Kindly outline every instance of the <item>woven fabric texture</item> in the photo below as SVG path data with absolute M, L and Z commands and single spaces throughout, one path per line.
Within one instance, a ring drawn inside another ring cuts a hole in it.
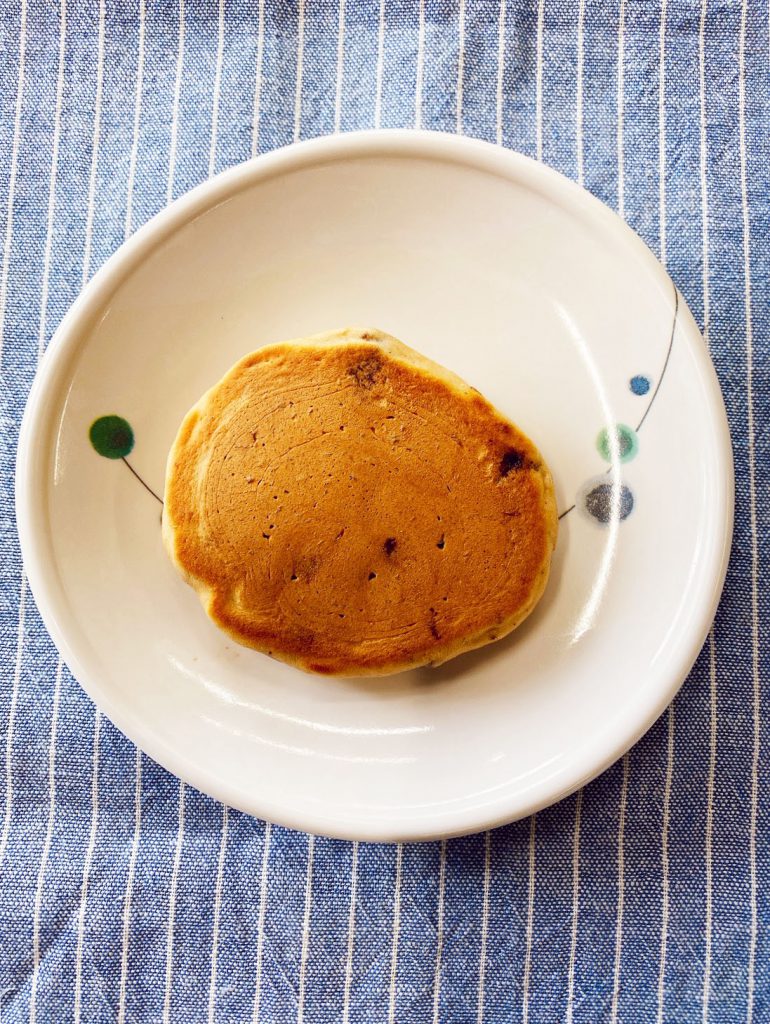
M 770 1022 L 770 647 L 768 640 L 770 377 L 770 191 L 768 10 L 755 0 L 222 0 L 9 0 L 0 11 L 0 1014 L 3 1024 L 26 1022 L 531 1022 Z M 81 286 L 126 237 L 172 199 L 213 173 L 283 144 L 337 130 L 415 125 L 481 137 L 542 160 L 582 183 L 624 217 L 662 259 L 704 330 L 724 392 L 733 437 L 737 488 L 737 524 L 727 585 L 712 634 L 675 703 L 626 757 L 578 794 L 530 819 L 484 835 L 425 845 L 355 844 L 296 834 L 220 806 L 143 757 L 95 708 L 57 658 L 24 578 L 15 526 L 13 477 L 20 419 L 40 355 Z

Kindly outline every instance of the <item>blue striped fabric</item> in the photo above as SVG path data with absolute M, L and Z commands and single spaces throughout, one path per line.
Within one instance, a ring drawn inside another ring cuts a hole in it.
M 754 0 L 334 0 L 63 0 L 9 0 L 0 11 L 0 503 L 0 656 L 0 1019 L 4 1022 L 370 1022 L 770 1022 L 770 842 L 769 445 L 770 174 L 768 8 Z M 225 809 L 157 768 L 101 717 L 57 658 L 24 580 L 14 523 L 13 472 L 20 417 L 40 353 L 82 284 L 131 231 L 207 175 L 277 146 L 338 129 L 416 125 L 479 136 L 537 157 L 577 180 L 620 212 L 666 264 L 705 331 L 722 384 L 733 432 L 737 482 L 737 530 L 726 590 L 711 637 L 674 705 L 630 754 L 579 794 L 529 819 L 485 835 L 426 845 L 384 846 L 308 838 Z

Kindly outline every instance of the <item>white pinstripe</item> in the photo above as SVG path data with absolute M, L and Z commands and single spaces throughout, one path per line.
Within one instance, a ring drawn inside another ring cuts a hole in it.
M 465 53 L 465 0 L 460 0 L 458 19 L 458 57 L 456 113 L 456 130 L 457 134 L 463 134 L 463 99 L 464 77 Z
M 179 787 L 178 812 L 178 827 L 170 888 L 168 922 L 166 944 L 165 986 L 163 1014 L 162 1018 L 163 1024 L 170 1024 L 171 1018 L 170 1013 L 172 988 L 174 939 L 176 900 L 184 835 L 186 784 L 180 780 Z
M 709 762 L 707 794 L 705 849 L 705 946 L 704 969 L 703 1024 L 708 1024 L 709 1014 L 712 955 L 713 897 L 713 831 L 717 741 L 717 700 L 716 643 L 713 625 L 709 633 L 710 717 Z M 704 338 L 708 346 L 708 337 L 710 314 L 709 263 L 709 222 L 707 179 L 706 95 L 705 82 L 705 30 L 707 7 L 707 0 L 702 1 L 699 35 L 700 130 L 700 173 L 702 224 L 703 273 L 702 277 Z
M 580 877 L 580 843 L 583 790 L 581 789 L 577 795 L 575 814 L 573 842 L 573 888 L 572 921 L 569 968 L 568 967 L 568 993 L 566 1017 L 566 1024 L 572 1024 L 574 1005 L 574 990 L 579 913 Z
M 105 29 L 105 0 L 100 0 L 99 5 L 96 82 L 94 113 L 94 124 L 92 142 L 92 155 L 89 182 L 86 217 L 82 274 L 82 286 L 84 287 L 90 276 L 96 189 L 101 122 L 101 112 L 103 88 L 104 47 Z
M 385 0 L 380 0 L 378 39 L 378 52 L 376 70 L 376 87 L 374 117 L 374 127 L 378 129 L 381 125 L 382 99 L 382 91 L 384 60 L 385 28 Z
M 422 124 L 423 87 L 424 67 L 424 47 L 425 23 L 424 0 L 419 0 L 418 41 L 416 71 L 415 100 L 415 128 L 420 129 Z
M 584 181 L 583 125 L 583 88 L 584 66 L 584 34 L 585 0 L 580 0 L 578 8 L 577 39 L 576 105 L 576 140 L 578 183 L 582 185 Z
M 662 913 L 658 994 L 657 1023 L 663 1024 L 664 1014 L 665 981 L 667 949 L 667 936 L 669 917 L 669 869 L 668 838 L 670 819 L 670 803 L 672 783 L 674 754 L 674 712 L 672 703 L 667 711 L 667 760 L 664 796 L 661 844 L 662 866 Z
M 26 0 L 22 0 L 20 20 L 19 66 L 9 182 L 6 226 L 2 270 L 0 281 L 0 365 L 2 360 L 7 306 L 7 289 L 13 234 L 13 213 L 17 172 L 25 73 L 27 10 Z M 6 737 L 6 755 L 5 759 L 6 777 L 5 811 L 2 831 L 0 835 L 0 865 L 3 861 L 8 841 L 12 808 L 13 791 L 12 770 L 12 749 L 19 690 L 24 639 L 27 581 L 22 568 L 19 599 L 19 618 L 17 634 L 17 650 Z
M 536 851 L 536 829 L 537 815 L 533 814 L 530 820 L 528 872 L 528 900 L 525 955 L 522 1000 L 522 1024 L 528 1024 L 529 1014 L 529 995 L 534 922 Z
M 484 1015 L 485 982 L 489 916 L 489 900 L 491 865 L 491 831 L 486 831 L 485 835 L 482 915 L 478 990 L 477 1005 L 477 1024 L 482 1024 Z
M 131 916 L 134 878 L 141 832 L 142 767 L 142 754 L 138 747 L 135 753 L 134 831 L 132 841 L 128 869 L 123 912 L 121 957 L 121 968 L 119 989 L 118 1024 L 125 1024 L 126 1004 Z
M 352 848 L 351 879 L 351 890 L 348 925 L 348 938 L 343 1003 L 343 1024 L 348 1024 L 350 1008 L 350 993 L 352 984 L 356 910 L 359 846 L 358 842 L 354 842 Z
M 612 1000 L 610 1024 L 616 1024 L 618 1017 L 620 986 L 621 958 L 623 938 L 624 903 L 625 891 L 625 849 L 624 845 L 625 825 L 630 769 L 630 758 L 627 752 L 623 758 L 622 765 L 623 771 L 620 798 L 618 834 L 618 901 L 616 921 L 616 934 Z
M 74 997 L 74 1021 L 79 1024 L 81 1011 L 82 962 L 85 934 L 85 920 L 91 867 L 95 848 L 99 816 L 99 789 L 98 784 L 99 762 L 99 749 L 102 713 L 97 709 L 95 713 L 91 789 L 91 823 L 88 843 L 84 859 L 80 904 L 78 918 Z M 99 155 L 105 36 L 105 0 L 100 0 L 99 11 L 93 137 L 86 217 L 82 274 L 82 286 L 86 284 L 90 275 L 96 188 Z
M 12 811 L 13 797 L 12 758 L 13 740 L 20 682 L 26 619 L 26 604 L 27 584 L 26 575 L 22 572 L 20 591 L 19 614 L 16 655 L 7 730 L 5 761 L 6 777 L 5 812 L 2 831 L 0 835 L 0 866 L 3 862 L 8 841 Z
M 617 151 L 618 173 L 618 214 L 625 219 L 624 194 L 624 45 L 625 13 L 625 0 L 620 0 L 619 7 L 618 46 L 618 82 L 617 105 Z
M 339 0 L 337 55 L 337 62 L 335 96 L 335 112 L 334 131 L 339 134 L 341 126 L 341 111 L 344 71 L 345 13 L 345 0 Z
M 705 941 L 703 1011 L 703 1024 L 708 1024 L 712 957 L 713 889 L 713 834 L 717 731 L 716 657 L 716 647 L 713 626 L 709 634 L 710 702 L 709 770 L 708 774 L 705 847 L 705 919 L 704 923 Z
M 506 9 L 505 0 L 500 0 L 498 34 L 497 75 L 496 104 L 496 143 L 501 146 L 503 142 L 503 115 L 505 48 L 505 31 Z
M 666 261 L 666 149 L 665 124 L 665 39 L 667 8 L 667 0 L 661 0 L 661 6 L 659 44 L 660 51 L 659 68 L 659 198 L 660 220 L 660 245 L 661 261 L 665 267 Z
M 256 65 L 253 114 L 251 156 L 255 157 L 259 150 L 259 133 L 261 98 L 262 74 L 264 39 L 264 0 L 259 0 L 258 13 L 258 31 Z
M 212 120 L 208 170 L 208 177 L 214 176 L 216 167 L 216 156 L 218 136 L 218 126 L 221 85 L 224 51 L 224 28 L 225 0 L 219 0 L 218 9 L 218 36 L 213 93 Z
M 133 197 L 137 165 L 141 116 L 144 64 L 146 0 L 139 1 L 138 52 L 132 142 L 129 165 L 126 214 L 124 232 L 124 238 L 128 238 L 132 232 L 133 210 Z
M 306 973 L 309 950 L 311 912 L 312 906 L 312 896 L 314 849 L 315 837 L 309 834 L 308 841 L 308 851 L 305 898 L 299 976 L 297 1024 L 303 1024 L 306 983 Z
M 185 0 L 179 0 L 178 9 L 178 19 L 179 23 L 178 36 L 178 49 L 172 112 L 172 119 L 169 152 L 169 165 L 166 200 L 169 204 L 173 198 L 177 148 L 178 140 L 178 120 L 184 55 L 185 33 Z
M 96 843 L 99 809 L 98 799 L 99 795 L 98 777 L 99 769 L 99 750 L 102 713 L 97 709 L 95 713 L 95 721 L 93 743 L 93 762 L 91 786 L 91 823 L 88 843 L 85 856 L 82 880 L 81 897 L 78 918 L 74 989 L 74 1021 L 79 1024 L 81 1015 L 82 965 L 85 931 L 85 921 L 90 873 Z
M 394 1024 L 396 1007 L 398 954 L 400 922 L 403 844 L 399 842 L 396 849 L 396 868 L 393 921 L 393 937 L 392 942 L 388 1018 L 388 1024 Z
M 442 964 L 443 944 L 446 864 L 447 854 L 447 842 L 444 838 L 440 843 L 437 919 L 437 947 L 434 977 L 433 1020 L 433 1024 L 439 1024 L 440 1016 L 441 968 Z
M 538 0 L 537 13 L 536 56 L 536 159 L 541 162 L 543 158 L 543 47 L 544 25 L 544 12 L 545 0 Z
M 210 983 L 208 1005 L 208 1024 L 214 1024 L 215 1017 L 217 970 L 218 948 L 225 860 L 227 848 L 229 813 L 228 805 L 223 805 L 222 824 L 222 830 L 215 887 Z
M 667 711 L 667 760 L 665 781 L 661 843 L 662 874 L 660 964 L 659 968 L 657 1022 L 663 1024 L 664 1016 L 666 963 L 667 957 L 667 938 L 669 919 L 669 863 L 668 840 L 670 821 L 670 806 L 674 763 L 675 713 L 673 703 Z M 660 259 L 665 268 L 667 256 L 666 233 L 666 160 L 665 121 L 665 52 L 666 0 L 662 0 L 659 42 L 660 53 L 659 62 L 659 209 Z
M 752 1024 L 754 1011 L 755 967 L 758 926 L 757 889 L 757 830 L 759 783 L 759 763 L 761 748 L 760 716 L 761 712 L 761 682 L 759 665 L 758 552 L 755 465 L 755 424 L 754 420 L 752 290 L 750 259 L 751 244 L 747 178 L 745 91 L 745 65 L 747 0 L 742 0 L 738 55 L 739 77 L 739 149 L 742 216 L 747 379 L 747 416 L 751 545 L 751 584 L 753 711 L 753 736 L 749 857 L 751 906 L 751 917 L 748 968 L 747 1024 Z
M 260 905 L 258 919 L 257 952 L 255 976 L 255 991 L 253 1011 L 253 1024 L 259 1024 L 261 993 L 262 963 L 264 942 L 264 926 L 266 911 L 268 872 L 272 827 L 270 823 L 265 823 L 264 843 L 261 868 L 260 893 Z
M 135 754 L 134 828 L 128 866 L 123 912 L 121 952 L 121 969 L 119 985 L 118 1024 L 125 1023 L 131 917 L 134 879 L 141 832 L 142 768 L 142 752 L 137 748 Z M 132 143 L 127 188 L 126 216 L 124 228 L 124 238 L 128 238 L 132 232 L 133 216 L 133 199 L 139 143 L 144 66 L 146 1 L 140 0 L 139 9 L 138 48 Z
M 294 130 L 293 138 L 295 142 L 299 140 L 301 135 L 302 92 L 303 80 L 304 44 L 304 10 L 305 4 L 304 0 L 299 0 L 298 11 L 297 63 L 295 89 Z
M 45 350 L 47 327 L 47 311 L 55 209 L 61 127 L 61 117 L 63 102 L 64 76 L 64 62 L 66 35 L 66 0 L 61 0 L 58 62 L 51 169 L 49 181 L 49 190 L 46 235 L 41 288 L 41 311 L 38 334 L 38 362 Z
M 0 281 L 0 361 L 4 345 L 8 282 L 13 232 L 15 195 L 21 132 L 21 116 L 22 112 L 25 78 L 27 12 L 27 0 L 22 0 L 20 16 L 20 30 L 18 60 L 18 73 L 14 120 L 14 129 L 11 150 L 6 227 L 3 253 L 2 274 Z
M 705 31 L 707 7 L 707 0 L 702 0 L 699 36 L 699 71 L 700 93 L 700 177 L 702 224 L 702 241 L 704 260 L 703 279 L 704 335 L 708 338 L 710 307 L 709 265 L 709 223 L 707 177 L 706 97 L 705 72 Z
M 616 934 L 613 975 L 613 987 L 610 1024 L 617 1024 L 619 1007 L 623 936 L 625 889 L 625 824 L 630 773 L 630 756 L 627 751 L 623 758 L 622 767 L 623 771 L 620 797 L 617 856 L 618 860 L 618 900 L 616 920 Z M 617 132 L 616 136 L 618 175 L 618 215 L 625 219 L 624 172 L 624 54 L 625 0 L 620 0 L 618 20 L 617 95 Z
M 62 661 L 59 657 L 56 673 L 52 712 L 51 735 L 49 743 L 49 802 L 47 826 L 36 887 L 33 916 L 33 966 L 30 997 L 30 1024 L 36 1024 L 36 998 L 40 965 L 40 918 L 45 877 L 53 835 L 55 819 L 56 784 L 56 746 L 62 675 Z

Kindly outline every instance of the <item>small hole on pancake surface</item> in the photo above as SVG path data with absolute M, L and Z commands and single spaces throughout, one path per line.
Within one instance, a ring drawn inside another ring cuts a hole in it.
M 441 550 L 443 550 L 445 546 L 445 538 L 443 534 L 442 535 L 440 539 L 437 543 L 437 548 Z
M 394 552 L 397 546 L 397 542 L 396 538 L 392 537 L 388 537 L 384 542 L 383 547 L 386 555 L 389 556 Z
M 345 614 L 343 613 L 339 613 L 339 617 L 342 619 L 346 618 L 345 617 Z
M 368 578 L 370 581 L 376 578 L 377 576 L 376 572 L 372 571 L 368 574 Z
M 263 532 L 262 537 L 268 540 L 270 539 L 270 535 L 267 533 Z
M 296 574 L 292 574 L 290 578 L 292 582 L 293 581 L 297 581 L 298 578 Z

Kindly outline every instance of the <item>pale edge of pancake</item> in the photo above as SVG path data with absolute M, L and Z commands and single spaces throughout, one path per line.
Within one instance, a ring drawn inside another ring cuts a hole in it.
M 266 345 L 243 357 L 189 410 L 178 431 L 167 460 L 165 504 L 162 520 L 162 539 L 169 557 L 185 580 L 196 590 L 208 616 L 220 629 L 241 645 L 248 646 L 241 634 L 227 627 L 212 614 L 215 591 L 202 581 L 190 575 L 176 557 L 174 527 L 166 513 L 170 472 L 178 453 L 181 438 L 187 436 L 186 426 L 190 418 L 204 415 L 211 395 L 228 379 L 239 374 L 244 363 L 251 362 L 255 354 L 266 357 L 301 348 L 311 350 L 326 347 L 376 345 L 393 360 L 401 362 L 433 379 L 438 379 L 463 399 L 484 397 L 456 374 L 409 347 L 394 337 L 375 329 L 345 328 L 302 338 Z M 543 507 L 550 544 L 538 574 L 532 583 L 528 602 L 507 618 L 472 635 L 436 645 L 432 650 L 410 660 L 395 660 L 387 665 L 365 669 L 340 665 L 328 673 L 317 673 L 309 667 L 312 660 L 273 650 L 271 656 L 306 672 L 353 677 L 388 675 L 427 665 L 438 666 L 459 655 L 504 638 L 520 625 L 531 613 L 541 598 L 549 578 L 551 557 L 557 541 L 558 515 L 552 476 L 541 456 L 539 474 L 543 487 Z M 498 421 L 510 424 L 538 451 L 526 434 L 484 398 L 490 412 Z M 266 653 L 263 647 L 252 648 Z

